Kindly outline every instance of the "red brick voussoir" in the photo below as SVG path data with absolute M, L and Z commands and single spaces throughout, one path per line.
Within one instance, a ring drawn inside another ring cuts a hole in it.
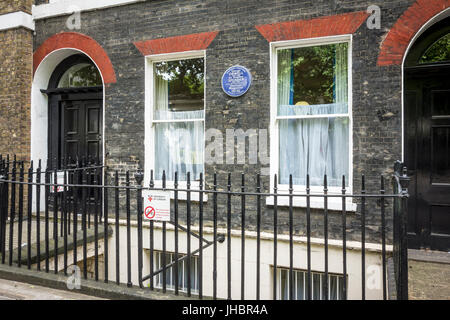
M 441 12 L 449 8 L 450 6 L 450 0 L 417 0 L 414 4 L 407 9 L 390 30 L 382 44 L 377 64 L 379 66 L 400 65 L 402 62 L 407 49 L 410 42 L 425 23 Z

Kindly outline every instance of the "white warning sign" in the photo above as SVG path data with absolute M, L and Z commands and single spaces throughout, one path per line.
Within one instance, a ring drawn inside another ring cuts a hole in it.
M 161 221 L 170 221 L 170 192 L 166 191 L 146 190 L 148 191 L 143 191 L 144 209 L 144 220 Z
M 65 172 L 63 171 L 58 171 L 57 174 L 57 179 L 56 184 L 64 184 L 64 178 Z M 52 171 L 50 178 L 50 184 L 55 184 L 54 179 L 54 174 Z M 64 191 L 64 187 L 62 186 L 57 186 L 57 190 L 56 192 L 62 192 Z M 53 193 L 55 192 L 55 188 L 56 187 L 52 185 L 50 189 L 51 189 L 50 192 Z

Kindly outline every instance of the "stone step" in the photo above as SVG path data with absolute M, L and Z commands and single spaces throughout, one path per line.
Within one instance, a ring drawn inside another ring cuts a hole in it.
M 87 244 L 95 242 L 95 231 L 93 227 L 86 230 L 86 240 Z M 31 264 L 34 264 L 38 262 L 37 249 L 37 243 L 33 243 L 31 246 Z M 21 264 L 27 264 L 28 245 L 23 245 L 21 249 L 21 256 L 20 258 Z M 58 240 L 57 255 L 64 254 L 64 237 L 59 235 Z M 40 257 L 39 262 L 43 262 L 46 258 L 45 249 L 45 240 L 40 241 Z M 49 259 L 55 256 L 54 247 L 55 240 L 50 236 L 49 243 Z M 74 249 L 74 245 L 73 238 L 73 234 L 67 236 L 67 248 L 68 252 Z M 78 229 L 77 237 L 76 247 L 83 245 L 83 231 Z M 104 228 L 101 224 L 98 227 L 98 242 L 103 241 L 104 235 Z M 13 262 L 18 264 L 18 252 L 17 247 L 13 252 Z M 112 235 L 113 231 L 112 227 L 108 227 L 108 236 Z M 9 255 L 9 251 L 6 251 L 6 256 L 8 260 Z

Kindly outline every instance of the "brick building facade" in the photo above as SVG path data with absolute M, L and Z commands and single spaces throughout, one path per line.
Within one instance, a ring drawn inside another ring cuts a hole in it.
M 32 76 L 32 61 L 30 58 L 33 52 L 33 47 L 32 43 L 33 39 L 32 31 L 23 27 L 7 30 L 0 30 L 1 53 L 0 70 L 1 85 L 0 96 L 0 115 L 2 119 L 10 119 L 1 122 L 0 126 L 1 138 L 6 143 L 1 146 L 1 153 L 6 154 L 17 154 L 18 159 L 29 160 L 30 154 L 30 99 Z M 0 4 L 0 15 L 21 11 L 31 14 L 31 6 L 34 1 L 5 1 Z

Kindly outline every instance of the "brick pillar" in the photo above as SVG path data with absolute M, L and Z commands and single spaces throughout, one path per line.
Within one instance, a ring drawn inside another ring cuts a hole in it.
M 0 139 L 0 154 L 16 154 L 18 159 L 28 161 L 30 157 L 30 108 L 32 76 L 33 32 L 23 27 L 5 30 L 0 30 Z M 31 10 L 32 0 L 4 0 L 0 2 L 0 16 L 6 14 L 20 11 L 31 14 Z

